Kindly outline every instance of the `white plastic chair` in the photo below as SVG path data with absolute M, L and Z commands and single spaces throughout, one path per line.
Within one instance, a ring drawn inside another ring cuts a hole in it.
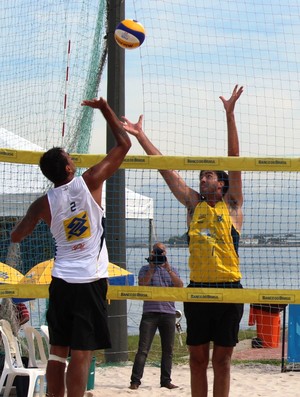
M 41 331 L 43 334 L 47 342 L 48 348 L 48 352 L 50 347 L 49 342 L 49 333 L 48 326 L 46 325 L 41 325 Z
M 25 368 L 22 361 L 17 338 L 13 334 L 11 328 L 10 323 L 5 320 L 0 320 L 0 330 L 5 350 L 5 357 L 4 366 L 0 380 L 0 393 L 4 387 L 5 379 L 6 381 L 5 390 L 3 396 L 8 397 L 11 390 L 12 386 L 15 376 L 29 376 L 29 385 L 27 397 L 33 397 L 36 381 L 40 376 L 40 387 L 39 396 L 43 397 L 44 393 L 44 388 L 45 368 Z
M 45 368 L 47 365 L 47 355 L 45 350 L 42 336 L 37 329 L 27 324 L 23 329 L 28 345 L 29 359 L 28 367 L 32 367 Z

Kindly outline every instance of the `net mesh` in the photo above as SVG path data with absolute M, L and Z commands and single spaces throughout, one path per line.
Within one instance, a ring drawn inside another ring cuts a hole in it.
M 226 156 L 227 137 L 225 115 L 219 96 L 229 97 L 236 82 L 246 87 L 236 107 L 236 119 L 240 137 L 241 154 L 259 164 L 257 157 L 264 157 L 264 167 L 243 168 L 244 202 L 245 219 L 239 253 L 244 287 L 252 289 L 276 289 L 280 296 L 286 296 L 285 290 L 298 290 L 300 283 L 298 269 L 300 240 L 299 229 L 297 183 L 298 168 L 288 169 L 300 153 L 299 114 L 299 46 L 298 29 L 299 3 L 274 1 L 256 2 L 228 0 L 222 2 L 149 0 L 126 2 L 126 17 L 138 19 L 146 27 L 146 39 L 140 49 L 126 52 L 126 116 L 134 121 L 144 113 L 144 130 L 165 155 L 184 156 L 212 156 Z M 53 243 L 47 227 L 41 222 L 30 237 L 18 247 L 10 247 L 10 230 L 24 213 L 29 204 L 50 186 L 41 175 L 35 161 L 6 160 L 15 156 L 14 149 L 38 152 L 61 144 L 71 153 L 105 153 L 105 139 L 97 133 L 104 127 L 103 120 L 89 109 L 80 107 L 81 100 L 98 96 L 98 89 L 105 91 L 106 27 L 106 2 L 99 0 L 77 0 L 29 1 L 14 0 L 0 3 L 1 77 L 1 149 L 0 261 L 10 264 L 24 274 L 37 264 L 53 257 Z M 186 287 L 189 279 L 186 237 L 186 211 L 172 195 L 157 171 L 146 166 L 141 167 L 139 160 L 126 170 L 126 237 L 126 269 L 134 275 L 136 287 L 138 273 L 154 241 L 166 242 L 169 261 L 177 267 Z M 181 169 L 180 160 L 176 158 L 168 164 L 170 169 L 177 169 L 190 186 L 198 190 L 199 168 Z M 139 314 L 141 302 L 129 301 L 130 327 L 137 331 L 135 309 Z M 132 158 L 145 154 L 133 138 Z M 243 325 L 248 326 L 248 310 Z M 9 275 L 4 273 L 3 282 L 7 282 Z M 300 299 L 295 292 L 294 303 Z M 122 282 L 129 284 L 127 275 Z M 252 294 L 245 299 L 251 302 Z M 124 277 L 117 272 L 113 276 Z
M 63 1 L 59 0 L 35 2 L 14 0 L 8 3 L 1 3 L 1 67 L 2 71 L 0 92 L 3 99 L 1 114 L 1 127 L 9 131 L 9 135 L 5 137 L 5 131 L 1 133 L 3 141 L 2 146 L 9 148 L 18 143 L 19 137 L 26 138 L 31 144 L 39 145 L 28 150 L 43 150 L 62 144 L 72 152 L 87 152 L 91 130 L 91 112 L 81 109 L 80 104 L 83 99 L 96 97 L 104 60 L 106 24 L 106 2 L 101 0 L 85 1 Z M 65 123 L 64 140 L 62 136 L 62 128 Z
M 2 69 L 0 94 L 3 99 L 1 109 L 1 148 L 16 149 L 42 152 L 54 146 L 63 146 L 68 152 L 87 153 L 89 148 L 93 123 L 93 114 L 92 109 L 80 106 L 82 99 L 96 98 L 106 57 L 106 4 L 105 0 L 83 1 L 42 1 L 38 3 L 31 1 L 25 2 L 16 0 L 9 3 L 2 2 L 0 6 L 1 34 L 1 69 Z M 17 250 L 10 247 L 10 232 L 12 227 L 25 212 L 31 202 L 50 187 L 36 165 L 5 164 L 1 162 L 1 219 L 0 261 L 13 265 L 24 274 L 36 264 L 53 257 L 54 249 L 53 243 L 47 227 L 42 223 L 38 225 L 32 236 L 21 244 L 21 248 L 16 256 Z M 14 250 L 13 258 L 8 258 Z

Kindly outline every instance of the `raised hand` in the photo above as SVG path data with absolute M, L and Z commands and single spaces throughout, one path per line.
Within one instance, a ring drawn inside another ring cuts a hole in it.
M 219 97 L 223 103 L 225 109 L 227 113 L 230 113 L 234 111 L 235 104 L 241 95 L 243 91 L 243 87 L 242 85 L 239 89 L 238 86 L 238 85 L 236 85 L 232 93 L 231 97 L 227 100 L 222 96 Z
M 91 100 L 86 100 L 82 101 L 81 106 L 86 106 L 97 109 L 102 109 L 105 104 L 106 106 L 107 102 L 104 98 L 100 97 L 99 99 L 95 98 Z
M 137 123 L 132 123 L 130 120 L 123 116 L 120 118 L 124 121 L 121 121 L 122 124 L 124 129 L 130 134 L 136 136 L 138 136 L 143 130 L 142 126 L 143 124 L 143 115 L 140 115 Z

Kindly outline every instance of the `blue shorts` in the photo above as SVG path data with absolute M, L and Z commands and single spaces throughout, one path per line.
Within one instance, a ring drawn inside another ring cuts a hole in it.
M 74 350 L 87 350 L 91 351 L 101 349 L 105 349 L 111 347 L 107 318 L 107 305 L 106 301 L 107 285 L 107 279 L 102 279 L 89 283 L 68 283 L 61 279 L 53 277 L 49 289 L 49 305 L 47 313 L 47 320 L 49 328 L 49 344 L 55 346 L 67 346 Z
M 184 303 L 184 309 L 187 325 L 187 336 L 186 343 L 191 346 L 195 346 L 208 343 L 212 340 L 217 346 L 228 347 L 234 347 L 238 341 L 239 325 L 243 315 L 244 304 L 220 303 L 184 302 Z M 196 282 L 187 287 L 201 287 Z M 237 283 L 232 287 L 236 288 L 242 288 L 241 284 Z M 224 284 L 218 287 L 230 287 Z M 210 284 L 209 287 L 216 287 L 216 285 Z M 208 287 L 208 285 L 202 285 L 202 287 Z

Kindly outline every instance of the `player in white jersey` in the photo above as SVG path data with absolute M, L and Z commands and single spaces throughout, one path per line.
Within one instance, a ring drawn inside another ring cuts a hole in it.
M 75 177 L 76 168 L 70 155 L 61 148 L 53 148 L 43 154 L 40 160 L 41 172 L 54 184 L 54 188 L 31 204 L 25 216 L 15 227 L 11 235 L 12 242 L 20 242 L 33 231 L 38 222 L 42 219 L 49 226 L 55 242 L 56 250 L 51 283 L 49 289 L 49 307 L 47 313 L 51 349 L 47 367 L 48 397 L 63 397 L 65 392 L 64 374 L 67 356 L 72 356 L 67 369 L 66 384 L 68 397 L 83 397 L 86 388 L 92 355 L 94 350 L 111 347 L 107 319 L 106 300 L 108 269 L 108 255 L 105 243 L 101 202 L 103 183 L 118 169 L 131 146 L 130 140 L 120 121 L 104 99 L 83 100 L 82 105 L 100 110 L 109 124 L 116 143 L 103 160 L 90 168 L 79 177 Z

